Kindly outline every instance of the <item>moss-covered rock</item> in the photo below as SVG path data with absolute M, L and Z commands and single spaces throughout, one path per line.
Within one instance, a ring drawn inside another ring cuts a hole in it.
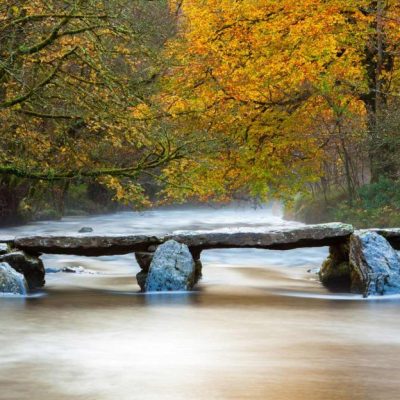
M 321 282 L 328 287 L 335 286 L 342 286 L 349 287 L 351 280 L 351 272 L 349 262 L 349 244 L 348 243 L 344 244 L 341 244 L 330 247 L 329 254 L 328 258 L 324 261 L 319 274 Z
M 4 262 L 9 264 L 13 269 L 22 274 L 25 278 L 27 282 L 30 289 L 36 289 L 44 286 L 45 282 L 45 269 L 43 263 L 39 257 L 33 256 L 26 253 L 22 251 L 14 251 L 9 253 L 1 255 L 0 258 L 0 262 Z

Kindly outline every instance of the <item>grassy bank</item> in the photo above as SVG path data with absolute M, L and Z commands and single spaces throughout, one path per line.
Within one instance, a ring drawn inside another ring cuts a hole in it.
M 326 195 L 326 199 L 322 194 L 318 195 L 299 195 L 295 200 L 292 206 L 286 210 L 286 218 L 309 223 L 320 223 L 336 221 L 353 224 L 356 228 L 387 227 L 400 227 L 400 182 L 387 179 L 382 179 L 378 182 L 373 184 L 365 185 L 357 190 L 352 201 L 342 190 L 332 191 Z

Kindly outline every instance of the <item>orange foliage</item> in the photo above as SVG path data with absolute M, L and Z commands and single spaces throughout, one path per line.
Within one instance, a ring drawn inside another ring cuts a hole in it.
M 194 193 L 202 180 L 224 196 L 234 193 L 241 188 L 256 194 L 290 194 L 304 188 L 304 183 L 318 178 L 321 172 L 320 163 L 324 156 L 322 145 L 331 129 L 324 133 L 319 121 L 323 115 L 325 126 L 331 127 L 346 118 L 361 121 L 366 118 L 368 105 L 364 98 L 374 92 L 370 69 L 376 68 L 376 56 L 367 59 L 366 49 L 375 44 L 377 13 L 371 1 L 323 0 L 249 0 L 243 1 L 221 0 L 186 0 L 180 3 L 180 30 L 178 38 L 169 43 L 168 52 L 174 63 L 165 80 L 165 91 L 162 102 L 183 130 L 194 129 L 218 141 L 218 153 L 207 160 L 208 166 L 198 162 L 197 167 L 184 174 L 180 171 L 181 179 L 193 181 Z M 398 86 L 398 44 L 400 36 L 400 6 L 392 2 L 384 8 L 384 31 L 386 51 L 394 53 L 394 68 L 379 70 L 379 77 L 386 92 L 394 93 Z M 176 7 L 177 1 L 171 1 L 171 8 Z M 197 189 L 198 195 L 203 196 L 203 190 Z

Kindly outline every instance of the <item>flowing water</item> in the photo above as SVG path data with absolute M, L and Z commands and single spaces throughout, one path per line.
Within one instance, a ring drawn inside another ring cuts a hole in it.
M 277 251 L 239 249 L 206 251 L 202 255 L 204 277 L 195 292 L 144 295 L 138 292 L 135 275 L 139 270 L 133 255 L 93 258 L 66 256 L 44 256 L 45 265 L 52 272 L 66 266 L 85 268 L 83 273 L 47 273 L 47 284 L 42 293 L 26 298 L 0 298 L 0 400 L 55 400 L 74 399 L 97 400 L 172 399 L 176 400 L 253 399 L 284 400 L 395 400 L 400 398 L 400 298 L 387 298 L 364 300 L 357 296 L 329 292 L 319 284 L 314 271 L 327 255 L 327 248 Z M 258 209 L 230 208 L 222 209 L 198 208 L 153 211 L 80 218 L 67 218 L 60 222 L 46 222 L 0 231 L 0 235 L 55 233 L 76 233 L 82 226 L 92 226 L 96 234 L 166 233 L 177 230 L 246 226 L 294 225 L 284 221 L 269 208 Z

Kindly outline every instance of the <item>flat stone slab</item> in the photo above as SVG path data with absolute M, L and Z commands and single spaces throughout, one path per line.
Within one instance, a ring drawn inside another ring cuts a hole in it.
M 365 232 L 367 231 L 374 232 L 384 237 L 391 245 L 391 246 L 397 250 L 400 250 L 400 228 L 376 228 L 374 229 L 367 229 L 357 231 L 359 232 Z
M 32 254 L 70 254 L 86 256 L 96 256 L 125 254 L 135 252 L 141 252 L 154 251 L 158 245 L 169 240 L 174 240 L 186 245 L 193 250 L 199 251 L 207 249 L 230 248 L 253 248 L 283 250 L 305 247 L 316 247 L 329 246 L 345 242 L 355 230 L 351 225 L 337 223 L 308 225 L 291 228 L 286 227 L 278 228 L 254 228 L 228 229 L 208 231 L 200 231 L 178 232 L 164 236 L 150 236 L 142 235 L 120 236 L 42 236 L 18 237 L 13 241 L 14 247 Z
M 338 223 L 328 223 L 330 224 L 306 225 L 293 228 L 284 227 L 280 228 L 259 228 L 231 229 L 211 231 L 177 232 L 172 235 L 166 237 L 167 240 L 172 239 L 185 244 L 192 248 L 210 249 L 225 248 L 253 248 L 283 250 L 287 250 L 305 247 L 318 247 L 334 245 L 345 241 L 354 232 L 354 228 L 350 225 Z
M 19 237 L 15 238 L 13 245 L 18 249 L 23 250 L 31 254 L 62 254 L 88 256 L 101 256 L 127 254 L 138 251 L 148 251 L 149 247 L 156 246 L 163 243 L 162 239 L 154 236 L 137 235 L 129 236 L 41 236 Z

